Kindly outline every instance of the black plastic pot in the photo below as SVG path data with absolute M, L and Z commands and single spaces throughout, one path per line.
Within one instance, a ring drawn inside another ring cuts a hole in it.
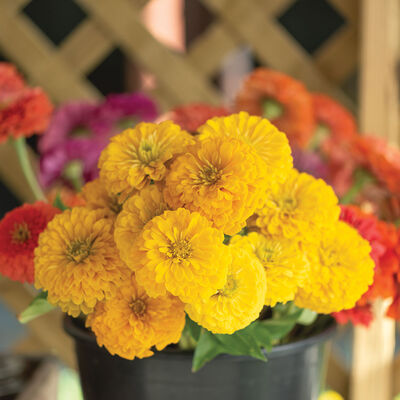
M 213 360 L 196 373 L 191 373 L 192 354 L 173 350 L 158 352 L 153 357 L 131 361 L 116 356 L 112 356 L 103 348 L 98 347 L 93 335 L 81 327 L 71 318 L 65 318 L 65 329 L 75 340 L 76 349 L 81 379 L 85 400 L 316 400 L 320 391 L 322 382 L 324 378 L 326 345 L 335 331 L 334 327 L 320 334 L 301 341 L 277 347 L 267 354 L 268 362 L 263 362 L 252 358 L 223 355 Z

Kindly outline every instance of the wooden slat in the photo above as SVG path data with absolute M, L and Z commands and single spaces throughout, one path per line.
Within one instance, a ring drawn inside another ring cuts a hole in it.
M 362 37 L 361 60 L 362 72 L 360 82 L 361 105 L 360 110 L 360 124 L 362 132 L 369 132 L 386 139 L 393 144 L 399 145 L 399 115 L 398 111 L 399 103 L 398 64 L 399 42 L 399 7 L 398 0 L 387 0 L 379 4 L 373 0 L 366 0 L 362 11 Z
M 198 38 L 196 40 L 191 46 L 190 50 L 187 56 L 188 61 L 206 76 L 212 76 L 221 66 L 222 60 L 225 55 L 236 48 L 238 44 L 237 38 L 235 38 L 233 33 L 226 30 L 224 26 L 218 23 L 214 23 L 211 27 L 207 29 L 205 33 Z
M 92 18 L 101 23 L 133 60 L 137 60 L 144 67 L 155 74 L 158 78 L 180 102 L 194 101 L 202 99 L 207 102 L 218 103 L 220 99 L 218 92 L 205 77 L 201 76 L 193 67 L 184 62 L 183 58 L 164 47 L 148 32 L 141 22 L 138 15 L 133 9 L 132 5 L 126 0 L 115 0 L 111 3 L 107 0 L 78 0 L 82 5 L 91 12 Z
M 367 328 L 360 326 L 355 327 L 354 331 L 353 352 L 353 360 L 351 377 L 350 400 L 393 400 L 393 367 L 392 362 L 394 354 L 395 332 L 395 324 L 393 320 L 385 317 L 385 313 L 387 308 L 387 302 L 380 301 L 376 302 L 374 311 L 375 317 L 374 322 Z
M 383 2 L 377 2 L 373 0 L 364 0 L 362 10 L 361 76 L 360 97 L 360 125 L 362 130 L 373 133 L 394 143 L 398 143 L 399 125 L 399 119 L 398 108 L 399 104 L 398 81 L 396 70 L 398 54 L 399 18 L 399 7 L 398 0 L 387 0 Z M 393 320 L 385 317 L 386 310 L 388 301 L 378 301 L 375 307 L 375 321 L 368 330 L 362 327 L 356 327 L 354 337 L 351 396 L 351 400 L 391 400 L 393 396 L 393 363 L 395 340 L 395 324 Z
M 289 8 L 294 1 L 295 0 L 269 0 L 261 4 L 265 13 L 265 15 L 269 17 L 270 18 L 274 18 L 285 10 Z M 261 8 L 260 11 L 261 13 Z
M 360 5 L 361 1 L 359 0 L 328 0 L 335 9 L 347 19 L 347 24 L 349 24 L 353 23 L 357 21 L 359 16 Z
M 314 56 L 314 63 L 332 82 L 341 85 L 353 74 L 356 69 L 359 55 L 358 52 L 358 34 L 355 26 L 353 24 L 348 28 L 343 29 L 332 37 L 318 50 Z
M 69 65 L 73 66 L 75 73 L 82 74 L 84 75 L 88 72 L 96 67 L 114 47 L 113 42 L 93 20 L 89 19 L 82 23 L 70 34 L 62 45 L 59 51 L 60 55 L 65 61 Z

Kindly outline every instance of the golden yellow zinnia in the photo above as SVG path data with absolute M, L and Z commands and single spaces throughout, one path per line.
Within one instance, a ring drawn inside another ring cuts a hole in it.
M 88 316 L 86 325 L 91 327 L 96 336 L 99 346 L 104 346 L 112 355 L 116 354 L 122 357 L 129 359 L 148 357 L 154 353 L 150 350 L 154 345 L 159 351 L 172 343 L 178 342 L 185 324 L 184 304 L 178 299 L 168 295 L 155 298 L 149 297 L 144 290 L 137 283 L 133 274 L 118 290 L 113 298 L 97 305 L 94 312 Z
M 147 222 L 156 216 L 160 215 L 169 208 L 164 200 L 162 192 L 157 185 L 150 185 L 142 190 L 137 194 L 128 199 L 124 204 L 123 209 L 116 220 L 114 234 L 115 241 L 120 253 L 121 259 L 129 266 L 135 266 L 137 261 L 132 249 L 137 239 Z
M 111 219 L 105 217 L 104 210 L 92 210 L 82 207 L 77 207 L 56 216 L 48 225 L 45 231 L 40 234 L 38 246 L 35 250 L 35 286 L 48 292 L 48 302 L 60 306 L 63 311 L 75 317 L 82 312 L 86 314 L 91 313 L 97 302 L 112 297 L 129 271 L 120 259 L 113 238 L 113 228 Z
M 176 155 L 183 152 L 188 144 L 194 143 L 192 137 L 178 126 L 170 121 L 166 121 L 159 124 L 141 122 L 132 129 L 128 129 L 117 135 L 112 138 L 109 144 L 103 151 L 99 160 L 100 176 L 104 181 L 109 192 L 113 194 L 121 193 L 125 194 L 133 189 L 141 189 L 152 181 L 160 181 L 164 178 L 166 171 L 166 163 Z
M 122 204 L 120 204 L 120 199 L 118 195 L 113 195 L 108 193 L 105 186 L 104 182 L 102 182 L 100 178 L 98 178 L 90 182 L 86 183 L 82 189 L 81 195 L 85 202 L 85 207 L 89 209 L 100 209 L 104 210 L 107 216 L 114 218 L 118 215 L 122 208 Z
M 222 232 L 215 229 L 207 219 L 196 212 L 192 213 L 185 209 L 181 208 L 174 211 L 167 211 L 148 222 L 138 239 L 137 250 L 131 259 L 137 261 L 129 266 L 135 270 L 138 283 L 143 286 L 149 295 L 155 297 L 169 293 L 180 298 L 184 302 L 194 301 L 211 296 L 216 290 L 224 285 L 226 281 L 228 265 L 230 261 L 230 253 L 223 243 L 224 237 Z
M 266 288 L 266 280 L 264 270 L 260 262 L 252 253 L 245 249 L 237 247 L 230 247 L 232 255 L 232 261 L 229 267 L 227 283 L 206 300 L 194 302 L 186 305 L 185 309 L 192 320 L 214 333 L 231 334 L 238 330 L 243 329 L 258 317 L 263 307 L 265 298 Z
M 298 290 L 295 299 L 296 305 L 313 310 L 319 313 L 330 313 L 352 308 L 361 295 L 366 292 L 373 280 L 374 270 L 374 263 L 370 255 L 371 248 L 368 241 L 362 238 L 355 229 L 344 222 L 339 221 L 332 227 L 327 227 L 320 232 L 320 240 L 305 247 L 310 263 L 310 272 L 306 284 Z
M 338 205 L 338 200 L 332 188 L 321 179 L 317 179 L 306 173 L 299 173 L 296 169 L 292 169 L 283 184 L 272 185 L 271 190 L 265 194 L 266 200 L 264 205 L 261 209 L 257 211 L 258 216 L 256 223 L 263 233 L 274 236 L 282 236 L 289 239 L 314 240 L 319 234 L 319 227 L 335 222 L 339 219 L 340 209 Z
M 308 275 L 309 269 L 309 264 L 308 259 L 295 241 L 286 239 L 282 237 L 268 237 L 252 231 L 248 236 L 242 236 L 238 235 L 232 238 L 230 242 L 232 246 L 249 249 L 261 262 L 264 268 L 266 279 L 267 291 L 266 289 L 265 305 L 272 306 L 279 302 L 285 303 L 294 299 L 299 286 L 302 286 Z
M 192 211 L 197 211 L 212 221 L 215 227 L 230 235 L 237 234 L 245 225 L 246 219 L 250 217 L 256 209 L 262 206 L 268 182 L 268 177 L 265 164 L 257 153 L 250 146 L 238 139 L 234 138 L 223 137 L 210 139 L 198 142 L 196 146 L 190 147 L 187 153 L 178 157 L 172 165 L 166 179 L 165 197 L 171 208 L 184 207 Z
M 344 400 L 344 398 L 338 393 L 330 390 L 322 393 L 318 398 L 318 400 Z
M 257 116 L 251 116 L 245 111 L 225 117 L 216 117 L 209 120 L 197 130 L 201 133 L 200 139 L 212 138 L 214 139 L 223 136 L 235 137 L 242 140 L 253 147 L 265 162 L 270 179 L 282 179 L 293 166 L 293 161 L 291 155 L 291 151 L 288 140 L 285 134 L 281 132 L 271 123 L 267 119 Z

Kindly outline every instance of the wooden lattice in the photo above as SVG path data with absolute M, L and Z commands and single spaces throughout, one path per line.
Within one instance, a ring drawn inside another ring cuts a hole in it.
M 346 20 L 346 24 L 324 43 L 313 56 L 309 55 L 275 19 L 278 14 L 289 7 L 293 0 L 200 0 L 215 16 L 215 20 L 201 36 L 197 38 L 186 54 L 179 54 L 167 48 L 151 35 L 141 21 L 141 9 L 148 1 L 138 0 L 75 0 L 86 12 L 88 16 L 57 48 L 21 10 L 30 0 L 0 0 L 0 50 L 11 60 L 17 63 L 26 73 L 31 81 L 43 87 L 56 102 L 79 98 L 95 98 L 100 96 L 99 90 L 86 79 L 86 75 L 98 65 L 114 47 L 121 48 L 127 57 L 156 76 L 157 86 L 153 94 L 165 108 L 181 103 L 192 101 L 221 102 L 221 95 L 212 82 L 212 77 L 219 72 L 225 56 L 243 44 L 248 45 L 261 63 L 286 72 L 303 80 L 311 90 L 320 91 L 330 94 L 353 109 L 352 103 L 339 87 L 355 72 L 357 61 L 357 0 L 328 0 Z

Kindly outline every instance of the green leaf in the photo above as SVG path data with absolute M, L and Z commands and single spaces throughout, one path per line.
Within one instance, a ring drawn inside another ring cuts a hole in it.
M 50 304 L 47 300 L 47 292 L 40 292 L 35 298 L 26 309 L 19 314 L 18 319 L 20 322 L 24 324 L 52 310 L 57 307 Z
M 58 192 L 54 200 L 53 205 L 55 207 L 63 211 L 67 210 L 68 208 L 63 202 L 60 195 L 60 192 Z
M 286 315 L 279 316 L 279 318 L 274 318 L 261 321 L 259 322 L 267 329 L 273 343 L 281 339 L 291 331 L 296 324 L 301 315 L 303 310 L 296 307 L 295 311 L 291 312 Z
M 316 319 L 318 315 L 316 312 L 308 309 L 303 309 L 302 312 L 297 321 L 298 324 L 305 325 L 311 325 Z
M 192 367 L 193 372 L 197 371 L 206 363 L 210 361 L 218 355 L 223 353 L 223 349 L 220 345 L 216 337 L 210 332 L 204 329 L 203 328 L 196 348 L 194 353 Z
M 261 360 L 266 360 L 265 356 L 262 351 L 255 337 L 252 335 L 252 331 L 245 328 L 234 333 L 230 335 L 226 335 L 220 334 L 215 335 L 227 354 L 236 355 L 248 355 Z
M 270 333 L 268 327 L 264 326 L 260 321 L 255 321 L 247 328 L 245 329 L 251 329 L 251 333 L 257 342 L 260 348 L 262 348 L 266 350 L 266 351 L 270 351 L 272 347 L 272 338 Z
M 261 360 L 266 361 L 266 357 L 262 351 L 258 342 L 252 333 L 252 329 L 248 327 L 230 335 L 220 334 L 213 334 L 205 329 L 202 329 L 201 333 L 194 355 L 192 368 L 194 372 L 199 370 L 205 364 L 220 354 L 243 355 L 251 356 Z
M 193 339 L 197 341 L 199 340 L 202 328 L 196 323 L 192 320 L 190 318 L 187 314 L 186 317 L 185 330 L 189 330 L 188 331 Z

